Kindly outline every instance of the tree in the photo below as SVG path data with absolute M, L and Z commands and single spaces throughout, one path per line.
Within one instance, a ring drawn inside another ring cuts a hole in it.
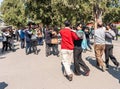
M 101 9 L 102 7 L 103 13 L 103 21 L 106 22 L 120 21 L 120 16 L 119 18 L 120 10 L 120 3 L 117 2 L 120 0 L 4 0 L 1 6 L 1 13 L 3 14 L 4 20 L 6 23 L 11 24 L 16 26 L 25 25 L 27 22 L 27 20 L 31 20 L 37 23 L 41 23 L 40 22 L 47 25 L 61 25 L 66 19 L 70 20 L 72 24 L 74 24 L 79 21 L 86 23 L 92 20 L 94 20 L 93 10 L 93 6 L 96 4 L 98 4 Z
M 6 24 L 17 26 L 17 27 L 21 26 L 25 24 L 26 19 L 24 15 L 25 14 L 24 11 L 25 10 L 23 6 L 23 2 L 20 0 L 5 0 L 2 2 L 1 9 L 1 13 L 3 14 L 4 22 L 8 23 Z

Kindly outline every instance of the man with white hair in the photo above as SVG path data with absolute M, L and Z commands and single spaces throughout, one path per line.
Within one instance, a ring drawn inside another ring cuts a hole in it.
M 102 56 L 104 52 L 105 46 L 105 27 L 103 27 L 102 19 L 96 19 L 95 17 L 95 27 L 94 40 L 94 48 L 95 52 L 96 62 L 98 67 L 102 67 L 101 68 L 104 73 L 105 69 L 105 66 L 103 61 Z

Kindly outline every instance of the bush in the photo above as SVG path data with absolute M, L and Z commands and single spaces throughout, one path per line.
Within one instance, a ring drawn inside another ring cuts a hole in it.
M 118 26 L 117 29 L 120 30 L 120 26 Z

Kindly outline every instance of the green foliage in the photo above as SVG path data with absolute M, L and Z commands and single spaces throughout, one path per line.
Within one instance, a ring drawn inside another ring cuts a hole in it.
M 120 30 L 120 26 L 118 26 L 117 29 Z
M 25 10 L 23 6 L 24 5 L 22 1 L 20 0 L 4 0 L 2 3 L 1 8 L 1 12 L 3 15 L 4 20 L 7 24 L 17 26 L 17 27 L 25 25 L 25 23 L 26 19 L 24 13 L 25 15 L 24 10 Z
M 43 24 L 50 25 L 62 25 L 63 23 L 66 19 L 70 20 L 73 25 L 77 22 L 80 21 L 84 23 L 86 23 L 92 20 L 94 20 L 93 9 L 93 5 L 97 3 L 98 3 L 100 8 L 104 11 L 103 16 L 103 21 L 107 23 L 108 22 L 116 22 L 120 21 L 120 4 L 117 2 L 120 0 L 4 0 L 1 6 L 1 13 L 3 14 L 2 18 L 3 17 L 5 22 L 11 25 L 17 26 L 17 27 L 26 25 L 27 21 L 31 20 L 37 23 L 42 22 Z

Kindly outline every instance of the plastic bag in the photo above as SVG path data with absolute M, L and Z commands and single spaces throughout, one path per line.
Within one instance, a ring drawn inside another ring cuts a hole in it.
M 83 50 L 88 48 L 87 44 L 87 40 L 85 39 L 83 39 L 81 46 Z

